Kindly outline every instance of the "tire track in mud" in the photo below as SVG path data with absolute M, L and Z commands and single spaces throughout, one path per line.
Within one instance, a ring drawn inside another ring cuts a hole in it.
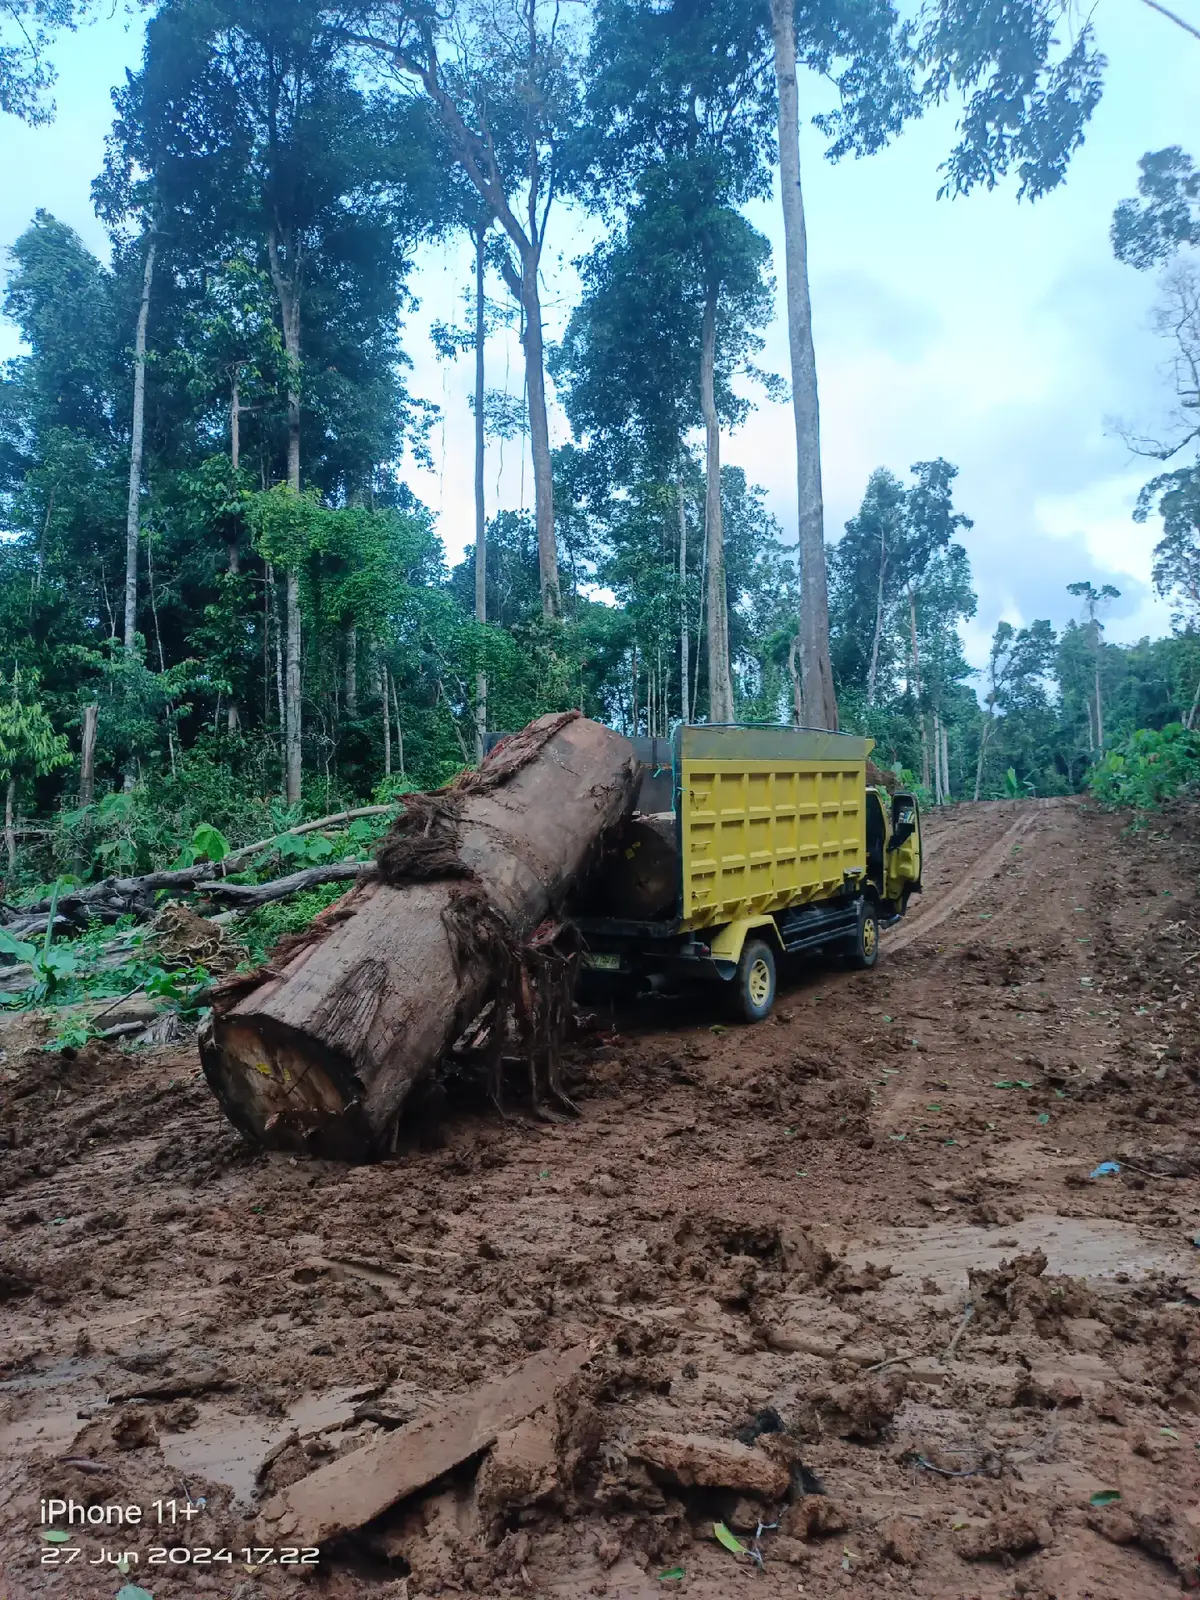
M 941 893 L 931 907 L 917 912 L 898 933 L 886 939 L 883 949 L 889 954 L 897 953 L 940 926 L 965 906 L 979 888 L 997 875 L 1008 861 L 1014 844 L 1038 822 L 1044 806 L 1021 813 L 1017 819 L 985 852 L 965 875 L 957 880 L 949 890 Z

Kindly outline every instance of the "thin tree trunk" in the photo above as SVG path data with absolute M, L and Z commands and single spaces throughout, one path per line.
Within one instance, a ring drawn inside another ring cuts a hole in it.
M 391 700 L 396 726 L 397 774 L 401 779 L 405 777 L 405 766 L 403 732 L 400 710 L 394 679 L 389 675 L 389 680 Z
M 930 765 L 929 738 L 926 713 L 920 704 L 922 694 L 917 627 L 915 597 L 911 584 L 907 590 L 910 616 L 910 631 L 913 672 L 913 685 L 917 699 L 922 753 L 922 782 L 927 790 L 930 784 Z
M 790 643 L 787 659 L 787 667 L 792 689 L 794 723 L 799 727 L 804 725 L 802 680 L 798 664 L 799 638 L 798 633 Z
M 231 383 L 230 422 L 231 464 L 234 472 L 238 472 L 240 456 L 240 412 L 239 373 L 235 368 Z
M 1097 652 L 1095 670 L 1096 741 L 1097 754 L 1102 757 L 1104 750 L 1104 734 L 1102 714 L 1099 648 Z
M 698 700 L 699 680 L 706 611 L 708 542 L 706 536 L 701 542 L 701 562 L 695 659 L 692 676 L 691 695 L 691 713 L 688 720 L 694 723 Z
M 392 777 L 392 709 L 387 701 L 387 667 L 379 667 L 379 697 L 384 705 L 384 778 Z
M 475 618 L 481 625 L 487 622 L 486 584 L 487 574 L 485 477 L 486 439 L 485 415 L 486 395 L 485 335 L 485 245 L 487 230 L 481 223 L 476 232 L 475 365 L 475 451 L 474 474 L 475 516 Z M 487 675 L 480 669 L 476 681 L 476 761 L 482 763 L 487 725 Z
M 145 386 L 147 328 L 157 243 L 152 233 L 148 240 L 144 267 L 143 284 L 136 327 L 134 359 L 134 380 L 127 515 L 124 617 L 124 649 L 133 652 L 136 631 L 137 593 L 137 567 L 140 525 L 140 501 L 144 440 Z
M 278 301 L 289 371 L 287 401 L 288 420 L 287 483 L 294 494 L 299 495 L 301 482 L 301 398 L 298 385 L 301 351 L 299 273 L 298 263 L 293 258 L 288 271 L 284 270 L 277 231 L 272 227 L 268 234 L 268 250 L 271 273 Z M 300 802 L 302 781 L 301 666 L 301 623 L 298 573 L 293 569 L 286 574 L 285 780 L 285 803 L 290 807 Z
M 554 516 L 552 469 L 545 387 L 544 348 L 538 270 L 540 251 L 527 250 L 522 252 L 521 298 L 524 311 L 523 342 L 525 357 L 535 495 L 535 516 L 538 539 L 539 575 L 543 615 L 548 618 L 562 615 Z
M 638 691 L 638 677 L 639 673 L 637 644 L 632 645 L 631 670 L 631 723 L 632 735 L 636 737 L 638 733 L 638 714 L 639 710 Z
M 805 714 L 810 726 L 837 729 L 839 720 L 830 659 L 828 593 L 824 543 L 818 388 L 812 333 L 806 234 L 799 156 L 799 118 L 796 62 L 794 0 L 771 0 L 775 70 L 778 94 L 778 125 L 790 354 L 797 453 L 798 527 L 801 586 L 800 620 L 801 660 Z
M 948 729 L 943 719 L 940 724 L 942 781 L 943 797 L 944 803 L 950 803 L 952 798 L 950 783 Z
M 269 563 L 267 569 L 274 622 L 274 648 L 277 703 L 280 735 L 280 749 L 281 763 L 286 762 L 286 698 L 285 694 L 282 633 L 278 612 L 278 591 L 272 567 Z
M 728 723 L 735 719 L 730 664 L 721 492 L 720 434 L 714 384 L 716 340 L 717 288 L 710 284 L 704 310 L 702 325 L 700 384 L 702 409 L 706 434 L 707 639 L 709 704 L 709 722 Z
M 867 707 L 873 707 L 876 694 L 879 656 L 883 622 L 886 560 L 886 532 L 881 518 L 879 570 L 877 588 L 876 612 L 867 687 Z
M 347 719 L 354 720 L 358 714 L 357 675 L 357 628 L 355 622 L 350 622 L 345 629 L 344 642 L 345 661 L 344 666 L 344 692 L 345 712 Z
M 981 797 L 982 780 L 987 747 L 992 729 L 993 714 L 990 710 L 983 723 L 981 731 L 973 798 L 978 802 Z
M 15 806 L 16 784 L 15 776 L 10 773 L 6 787 L 4 834 L 9 873 L 14 870 L 16 854 L 15 821 L 14 814 Z
M 94 799 L 95 777 L 95 756 L 99 705 L 94 702 L 84 708 L 82 733 L 79 802 L 81 808 L 91 805 Z
M 680 634 L 681 690 L 681 715 L 685 725 L 689 720 L 689 640 L 687 610 L 687 516 L 683 472 L 681 464 L 677 479 L 677 496 L 679 531 Z
M 1195 729 L 1200 721 L 1200 681 L 1198 681 L 1193 701 L 1184 723 L 1185 727 L 1190 730 Z

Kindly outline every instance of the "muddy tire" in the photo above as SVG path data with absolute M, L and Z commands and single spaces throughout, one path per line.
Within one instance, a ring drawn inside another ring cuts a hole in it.
M 733 1014 L 737 1019 L 750 1023 L 762 1021 L 771 1013 L 776 995 L 776 963 L 774 951 L 768 944 L 759 939 L 746 940 L 734 977 L 730 984 L 729 1003 Z
M 865 897 L 860 903 L 856 930 L 853 936 L 850 951 L 850 963 L 855 969 L 864 970 L 875 967 L 879 957 L 880 943 L 880 929 L 877 905 Z

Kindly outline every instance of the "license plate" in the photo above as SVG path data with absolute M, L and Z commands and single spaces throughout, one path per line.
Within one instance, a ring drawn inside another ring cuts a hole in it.
M 588 968 L 603 970 L 620 970 L 621 958 L 618 954 L 595 953 L 587 953 L 584 958 L 584 963 Z

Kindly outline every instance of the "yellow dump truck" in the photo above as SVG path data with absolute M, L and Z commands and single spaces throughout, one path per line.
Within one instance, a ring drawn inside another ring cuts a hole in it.
M 920 817 L 916 798 L 867 783 L 872 739 L 798 728 L 681 725 L 671 741 L 640 741 L 645 769 L 636 815 L 583 886 L 575 913 L 585 941 L 584 968 L 597 977 L 658 987 L 689 978 L 712 978 L 724 983 L 735 1013 L 752 1022 L 768 1016 L 775 999 L 777 957 L 785 953 L 826 949 L 845 954 L 857 967 L 872 967 L 878 958 L 880 929 L 900 918 L 921 883 Z

